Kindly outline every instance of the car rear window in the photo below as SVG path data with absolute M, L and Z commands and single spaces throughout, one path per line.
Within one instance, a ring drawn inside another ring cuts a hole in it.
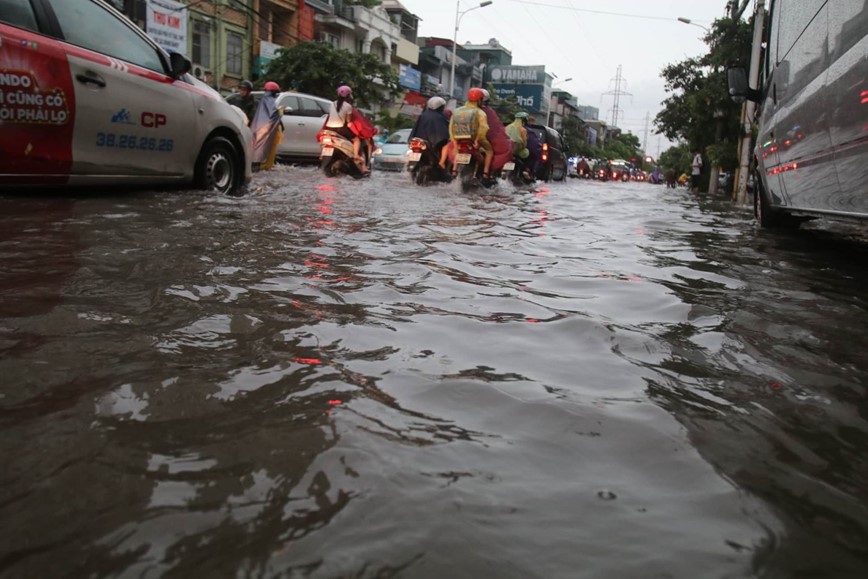
M 386 143 L 391 144 L 404 144 L 408 143 L 409 132 L 395 132 L 387 139 Z
M 0 21 L 7 23 L 14 26 L 34 31 L 38 31 L 38 27 L 34 13 L 29 0 L 0 0 Z
M 545 134 L 545 130 L 542 128 L 528 126 L 527 129 L 528 129 L 534 132 L 537 136 L 541 143 L 546 141 Z

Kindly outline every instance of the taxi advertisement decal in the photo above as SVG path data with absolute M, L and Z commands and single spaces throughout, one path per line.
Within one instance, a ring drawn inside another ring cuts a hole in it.
M 15 182 L 29 181 L 34 183 L 65 182 L 71 170 L 73 158 L 72 142 L 75 120 L 75 95 L 66 54 L 55 40 L 23 30 L 0 25 L 0 183 L 11 181 L 3 176 L 12 175 Z
M 0 121 L 15 123 L 55 124 L 62 125 L 70 120 L 69 110 L 63 90 L 57 87 L 44 91 L 34 88 L 37 84 L 27 71 L 5 69 L 0 66 Z

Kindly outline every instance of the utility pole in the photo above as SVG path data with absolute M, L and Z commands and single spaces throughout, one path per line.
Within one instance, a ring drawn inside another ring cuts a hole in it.
M 756 102 L 746 100 L 742 107 L 742 139 L 739 145 L 740 160 L 736 186 L 734 193 L 736 204 L 747 204 L 747 186 L 750 164 L 752 136 L 752 129 L 756 107 Z M 749 88 L 758 89 L 761 52 L 765 13 L 764 0 L 757 0 L 754 17 L 754 26 L 748 84 Z
M 616 76 L 613 80 L 615 81 L 615 90 L 604 93 L 602 94 L 614 96 L 613 107 L 612 127 L 617 127 L 620 110 L 619 104 L 621 95 L 633 96 L 631 93 L 621 90 L 621 84 L 626 82 L 621 75 L 622 65 L 618 65 L 617 69 Z
M 646 111 L 646 112 L 643 141 L 642 142 L 642 149 L 644 153 L 647 153 L 647 142 L 649 127 L 650 113 Z

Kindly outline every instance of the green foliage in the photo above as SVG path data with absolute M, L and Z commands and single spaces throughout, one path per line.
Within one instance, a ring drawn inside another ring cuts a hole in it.
M 583 123 L 575 117 L 571 116 L 567 116 L 563 118 L 561 131 L 565 146 L 567 156 L 575 156 L 580 154 L 586 138 Z
M 363 6 L 367 8 L 372 8 L 380 5 L 382 0 L 344 0 L 344 4 L 349 5 L 358 5 Z
M 637 158 L 637 164 L 644 155 L 641 149 L 641 144 L 637 136 L 630 133 L 622 133 L 616 137 L 610 138 L 606 140 L 603 153 L 607 159 L 622 159 L 630 162 L 633 158 Z
M 267 75 L 259 81 L 273 80 L 279 83 L 282 88 L 295 90 L 331 99 L 336 97 L 335 92 L 338 86 L 346 84 L 352 87 L 357 106 L 366 107 L 401 94 L 397 75 L 390 66 L 382 62 L 372 54 L 358 54 L 342 49 L 335 49 L 330 44 L 310 42 L 301 42 L 293 46 L 281 50 L 277 58 L 270 62 Z
M 724 141 L 723 142 L 710 145 L 706 149 L 705 154 L 711 164 L 719 166 L 726 170 L 733 170 L 738 166 L 739 162 L 737 155 L 737 144 Z
M 379 126 L 384 128 L 391 134 L 398 130 L 406 128 L 411 128 L 415 125 L 415 121 L 411 118 L 401 113 L 397 113 L 393 116 L 387 109 L 382 109 L 376 113 L 375 123 Z
M 664 171 L 673 170 L 679 175 L 682 173 L 689 173 L 691 165 L 692 157 L 689 147 L 685 144 L 681 144 L 674 147 L 671 147 L 663 152 L 658 160 L 658 163 Z
M 662 72 L 667 92 L 671 94 L 663 103 L 664 107 L 654 120 L 657 131 L 669 139 L 688 142 L 690 148 L 702 150 L 712 162 L 706 164 L 706 171 L 714 164 L 721 163 L 726 169 L 735 166 L 726 164 L 734 157 L 740 129 L 739 125 L 740 107 L 729 98 L 726 80 L 725 67 L 732 62 L 748 62 L 752 38 L 752 22 L 739 21 L 734 23 L 730 18 L 716 20 L 705 40 L 709 47 L 709 52 L 701 57 L 689 59 L 666 66 Z M 714 149 L 707 151 L 710 145 L 715 145 Z

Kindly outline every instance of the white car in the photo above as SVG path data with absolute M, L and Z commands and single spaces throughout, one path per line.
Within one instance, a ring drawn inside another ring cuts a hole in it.
M 179 54 L 168 55 L 130 21 L 102 0 L 1 0 L 0 11 L 0 185 L 15 187 L 65 185 L 147 185 L 188 184 L 229 194 L 244 186 L 251 177 L 250 150 L 251 134 L 238 114 L 212 89 L 189 75 L 190 61 Z
M 409 145 L 408 140 L 412 129 L 401 129 L 393 133 L 374 151 L 372 159 L 373 168 L 377 170 L 397 171 L 399 172 L 405 170 L 408 160 Z
M 276 100 L 277 106 L 283 108 L 284 112 L 281 120 L 284 132 L 282 141 L 278 147 L 277 156 L 283 160 L 301 160 L 318 162 L 321 149 L 317 134 L 323 126 L 330 107 L 331 101 L 317 96 L 293 91 L 280 92 Z M 240 102 L 240 96 L 237 92 L 225 97 L 227 102 L 237 106 Z M 257 104 L 264 91 L 252 91 L 254 99 Z

